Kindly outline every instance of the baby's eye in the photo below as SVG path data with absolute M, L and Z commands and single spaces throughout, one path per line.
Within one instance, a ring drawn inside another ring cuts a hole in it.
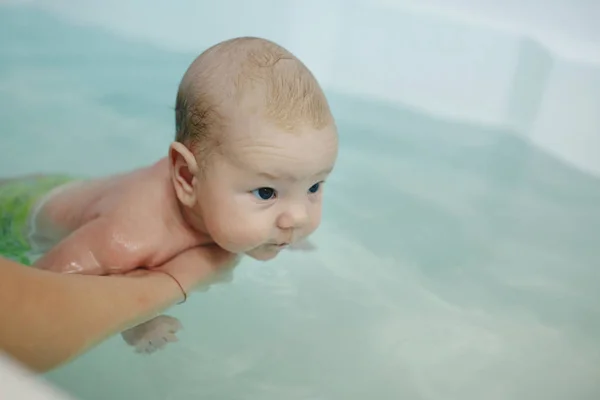
M 274 189 L 272 188 L 267 187 L 264 187 L 257 189 L 252 192 L 256 197 L 262 200 L 269 200 L 274 197 L 275 197 L 276 193 Z
M 318 191 L 320 187 L 321 183 L 320 182 L 315 184 L 309 188 L 309 192 L 313 194 L 317 192 L 319 192 Z

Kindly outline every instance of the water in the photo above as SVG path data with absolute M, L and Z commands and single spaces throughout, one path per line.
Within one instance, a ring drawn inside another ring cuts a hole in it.
M 187 303 L 168 312 L 184 321 L 179 343 L 150 357 L 136 355 L 116 336 L 71 364 L 46 375 L 47 379 L 85 400 L 145 398 L 150 399 L 377 399 L 442 400 L 597 399 L 600 395 L 600 302 L 597 235 L 600 228 L 600 179 L 581 173 L 538 149 L 510 131 L 437 119 L 418 111 L 328 92 L 341 132 L 340 161 L 328 184 L 323 223 L 314 240 L 320 249 L 314 253 L 287 253 L 267 265 L 247 260 L 236 270 L 233 282 L 192 296 Z M 34 172 L 77 172 L 90 175 L 107 174 L 151 162 L 165 154 L 173 133 L 173 106 L 177 82 L 196 54 L 174 53 L 139 42 L 127 41 L 98 29 L 70 25 L 39 12 L 18 8 L 0 8 L 0 120 L 3 126 L 0 150 L 0 176 Z

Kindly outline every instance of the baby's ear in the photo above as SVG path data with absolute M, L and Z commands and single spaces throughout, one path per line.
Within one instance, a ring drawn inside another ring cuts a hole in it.
M 176 194 L 180 201 L 186 206 L 191 207 L 195 205 L 196 201 L 196 194 L 195 185 L 197 181 L 196 175 L 198 171 L 198 165 L 194 155 L 186 146 L 178 142 L 173 142 L 169 149 L 169 166 L 172 180 Z

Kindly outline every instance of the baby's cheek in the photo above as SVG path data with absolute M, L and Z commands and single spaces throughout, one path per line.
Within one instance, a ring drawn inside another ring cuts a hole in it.
M 312 210 L 310 215 L 309 222 L 307 229 L 306 235 L 308 235 L 314 232 L 320 225 L 322 216 L 321 209 L 320 207 L 316 207 L 316 208 Z
M 247 216 L 240 213 L 229 212 L 219 215 L 219 217 L 213 220 L 213 228 L 211 233 L 215 242 L 227 250 L 234 252 L 243 252 L 262 243 L 265 239 L 265 235 L 262 221 L 257 221 Z

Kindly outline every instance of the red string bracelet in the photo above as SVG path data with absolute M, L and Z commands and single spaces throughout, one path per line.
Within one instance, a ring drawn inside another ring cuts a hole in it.
M 152 271 L 161 272 L 171 277 L 177 284 L 181 290 L 181 293 L 182 291 L 184 297 L 182 301 L 177 304 L 182 304 L 186 302 L 187 298 L 187 294 L 183 287 L 177 279 L 170 273 L 166 271 L 158 269 L 156 269 Z

